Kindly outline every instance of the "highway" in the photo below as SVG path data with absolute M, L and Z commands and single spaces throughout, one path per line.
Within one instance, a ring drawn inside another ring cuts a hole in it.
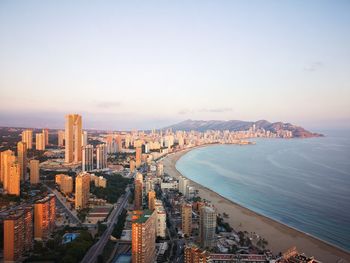
M 125 195 L 118 200 L 118 205 L 115 205 L 114 208 L 107 221 L 107 228 L 102 235 L 98 241 L 92 246 L 90 248 L 82 260 L 81 263 L 95 263 L 97 260 L 98 255 L 102 254 L 104 248 L 107 243 L 114 228 L 114 225 L 117 221 L 118 217 L 121 213 L 127 204 L 130 193 L 131 192 L 127 189 Z

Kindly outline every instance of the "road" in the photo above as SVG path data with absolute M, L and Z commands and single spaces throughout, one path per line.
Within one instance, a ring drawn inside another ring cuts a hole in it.
M 127 204 L 130 193 L 130 192 L 131 191 L 127 190 L 125 196 L 121 197 L 122 199 L 118 201 L 119 205 L 115 206 L 107 221 L 107 228 L 102 235 L 98 241 L 92 246 L 90 248 L 82 260 L 81 263 L 95 263 L 97 260 L 98 255 L 102 254 L 104 248 L 107 243 L 114 228 L 114 224 L 117 223 L 118 216 L 119 216 Z
M 73 213 L 67 205 L 62 194 L 55 189 L 54 190 L 50 188 L 50 187 L 45 184 L 44 185 L 48 190 L 48 191 L 56 196 L 56 201 L 57 199 L 63 208 L 64 206 L 65 210 L 66 210 L 71 222 L 74 224 L 80 224 L 81 222 L 77 216 L 77 215 Z

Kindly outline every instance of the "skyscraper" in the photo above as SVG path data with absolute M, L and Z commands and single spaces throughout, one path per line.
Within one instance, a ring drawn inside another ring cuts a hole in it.
M 183 234 L 187 236 L 191 236 L 192 228 L 192 205 L 187 203 L 182 205 L 182 230 Z
M 25 142 L 19 142 L 18 141 L 17 146 L 18 162 L 20 166 L 20 175 L 21 181 L 25 181 L 26 180 L 27 170 L 27 147 Z
M 134 172 L 135 168 L 135 161 L 134 160 L 130 160 L 130 166 L 129 164 L 130 168 L 130 172 Z
M 33 246 L 33 208 L 30 206 L 15 211 L 11 211 L 9 215 L 4 218 L 4 250 L 3 254 L 4 258 L 4 262 L 16 262 L 20 259 L 24 252 L 31 250 Z
M 66 115 L 65 132 L 65 162 L 68 163 L 77 163 L 81 161 L 82 159 L 82 118 L 80 115 L 76 114 L 68 114 L 70 115 Z
M 82 172 L 76 177 L 75 194 L 75 207 L 77 210 L 87 208 L 88 206 L 89 197 L 90 193 L 90 174 L 86 173 L 87 172 Z
M 3 184 L 3 188 L 5 193 L 8 189 L 8 183 L 10 171 L 10 168 L 12 165 L 16 160 L 16 158 L 13 151 L 10 150 L 6 150 L 6 151 L 1 152 L 1 180 Z
M 141 147 L 137 147 L 136 150 L 136 166 L 138 169 L 141 165 L 141 159 L 142 149 Z
M 143 177 L 141 173 L 137 173 L 134 182 L 134 209 L 136 210 L 140 210 L 142 209 L 143 191 Z
M 167 237 L 166 236 L 166 213 L 163 205 L 161 200 L 156 199 L 155 202 L 156 220 L 156 236 L 163 238 Z
M 10 167 L 10 172 L 8 176 L 7 183 L 7 193 L 11 195 L 19 196 L 20 194 L 20 166 L 18 162 L 16 161 L 12 163 Z M 5 191 L 5 188 L 4 189 Z
M 210 248 L 214 246 L 215 244 L 215 236 L 216 222 L 217 216 L 215 210 L 211 207 L 207 206 L 203 206 L 200 210 L 199 233 L 199 241 L 202 247 L 205 248 Z
M 56 183 L 60 186 L 61 193 L 62 192 L 66 194 L 72 193 L 73 189 L 73 178 L 71 176 L 63 174 L 57 174 L 55 179 Z
M 43 133 L 37 133 L 36 136 L 36 150 L 45 150 L 45 134 Z
M 22 133 L 22 142 L 25 142 L 27 147 L 27 149 L 32 149 L 33 132 L 32 130 L 24 130 Z
M 83 131 L 82 134 L 82 145 L 83 147 L 87 145 L 88 141 L 88 138 L 87 131 Z
M 182 193 L 185 197 L 187 194 L 187 186 L 189 185 L 189 181 L 188 179 L 181 176 L 179 179 L 179 183 L 178 188 L 179 186 L 179 192 Z
M 85 145 L 87 146 L 83 146 L 82 155 L 82 171 L 91 171 L 94 169 L 93 164 L 93 152 L 94 150 L 93 145 Z
M 37 240 L 44 240 L 48 238 L 54 229 L 55 225 L 56 210 L 55 199 L 55 195 L 51 194 L 49 194 L 44 198 L 37 201 L 36 202 L 34 206 L 34 239 Z
M 63 147 L 64 146 L 64 142 L 65 132 L 61 130 L 59 130 L 58 133 L 58 145 L 59 147 Z
M 39 167 L 39 160 L 31 160 L 30 163 L 30 184 L 38 184 L 40 182 Z
M 44 136 L 44 141 L 46 147 L 49 143 L 49 130 L 47 129 L 43 129 L 42 132 Z
M 152 211 L 155 209 L 156 193 L 155 191 L 149 191 L 148 194 L 148 206 L 149 210 L 153 210 Z
M 156 234 L 155 229 L 156 231 L 155 224 L 156 217 L 154 211 L 146 210 L 141 211 L 134 211 L 132 218 L 132 263 L 153 263 L 155 258 L 155 242 Z
M 100 144 L 96 146 L 96 168 L 99 169 L 103 169 L 107 167 L 107 149 L 106 144 Z

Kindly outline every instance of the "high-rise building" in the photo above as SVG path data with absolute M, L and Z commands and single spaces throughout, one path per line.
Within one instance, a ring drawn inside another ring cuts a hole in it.
M 190 235 L 191 237 L 192 227 L 192 205 L 187 203 L 182 205 L 182 230 L 183 234 L 189 237 Z
M 164 175 L 164 168 L 163 164 L 159 162 L 158 164 L 157 162 L 157 175 L 161 177 Z
M 182 193 L 185 197 L 187 194 L 187 186 L 189 185 L 189 181 L 188 179 L 181 176 L 179 179 L 179 183 L 178 188 L 179 186 L 179 192 Z
M 153 210 L 152 211 L 155 209 L 156 193 L 155 191 L 149 191 L 148 194 L 148 206 L 149 210 Z
M 134 172 L 135 168 L 135 161 L 134 160 L 130 160 L 130 172 Z
M 82 134 L 82 145 L 83 147 L 87 145 L 88 143 L 88 138 L 87 131 L 83 131 Z
M 36 202 L 34 206 L 34 239 L 37 240 L 44 240 L 48 239 L 55 227 L 56 208 L 55 201 L 55 195 L 53 194 L 49 194 L 44 198 L 37 201 Z
M 56 184 L 58 184 L 60 188 L 60 191 L 66 194 L 72 193 L 73 191 L 73 179 L 71 176 L 63 174 L 57 174 L 55 178 L 55 179 Z
M 156 220 L 156 236 L 163 238 L 167 237 L 166 236 L 166 213 L 163 205 L 161 200 L 156 199 L 155 202 Z
M 49 142 L 49 130 L 47 129 L 43 129 L 42 132 L 44 136 L 44 140 L 45 146 L 48 146 Z
M 211 207 L 207 206 L 203 206 L 200 210 L 199 219 L 200 217 L 199 224 L 199 239 L 200 245 L 204 248 L 210 248 L 214 246 L 215 244 L 215 235 L 217 216 L 215 210 Z
M 65 131 L 59 130 L 58 133 L 58 145 L 59 147 L 63 147 L 64 145 Z
M 18 162 L 16 161 L 12 163 L 10 167 L 10 172 L 7 181 L 7 194 L 18 196 L 20 195 L 20 166 Z
M 5 193 L 8 189 L 8 182 L 10 174 L 10 168 L 12 165 L 16 160 L 16 158 L 13 151 L 9 150 L 8 150 L 1 152 L 1 172 L 0 177 L 3 184 L 3 188 Z
M 96 168 L 99 169 L 103 169 L 107 168 L 107 146 L 104 144 L 100 144 L 96 146 Z
M 38 184 L 40 182 L 39 165 L 39 160 L 30 160 L 30 184 Z
M 75 114 L 68 114 L 70 115 L 66 115 L 65 132 L 65 162 L 68 163 L 77 163 L 81 161 L 82 159 L 82 119 L 81 115 Z
M 32 149 L 33 132 L 32 130 L 24 130 L 22 133 L 22 142 L 25 142 L 27 147 L 27 149 Z
M 4 253 L 3 251 L 4 262 L 18 262 L 23 254 L 23 253 L 32 249 L 33 245 L 33 207 L 29 206 L 22 209 L 10 212 L 10 214 L 4 218 Z
M 155 258 L 155 244 L 156 234 L 155 230 L 156 230 L 155 226 L 156 216 L 154 211 L 146 210 L 141 211 L 139 210 L 133 212 L 132 221 L 132 263 L 153 263 Z
M 143 191 L 143 177 L 141 173 L 137 173 L 134 182 L 134 209 L 136 210 L 140 210 L 142 209 Z
M 45 134 L 43 133 L 37 133 L 36 136 L 36 150 L 45 150 Z
M 93 164 L 93 154 L 94 150 L 93 145 L 85 145 L 87 146 L 83 146 L 82 155 L 82 171 L 91 171 L 94 169 Z
M 141 165 L 141 161 L 142 149 L 141 147 L 137 147 L 136 150 L 136 166 L 138 169 Z
M 17 144 L 17 148 L 18 162 L 20 166 L 20 175 L 21 181 L 25 181 L 27 176 L 27 148 L 26 143 L 22 142 L 18 142 Z
M 207 263 L 212 262 L 210 256 L 209 252 L 205 251 L 204 251 L 200 249 L 194 245 L 186 245 L 184 253 L 184 259 L 185 257 L 184 263 Z
M 81 172 L 76 178 L 75 191 L 75 207 L 77 210 L 87 208 L 88 206 L 89 197 L 90 193 L 90 174 L 85 172 Z

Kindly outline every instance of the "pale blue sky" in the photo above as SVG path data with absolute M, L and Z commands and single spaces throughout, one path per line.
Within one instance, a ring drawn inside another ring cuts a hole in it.
M 0 2 L 0 125 L 63 127 L 64 113 L 75 112 L 83 114 L 85 128 L 125 129 L 161 127 L 185 119 L 228 119 L 284 121 L 299 124 L 309 128 L 344 127 L 350 123 L 350 1 L 201 1 L 1 1 Z

